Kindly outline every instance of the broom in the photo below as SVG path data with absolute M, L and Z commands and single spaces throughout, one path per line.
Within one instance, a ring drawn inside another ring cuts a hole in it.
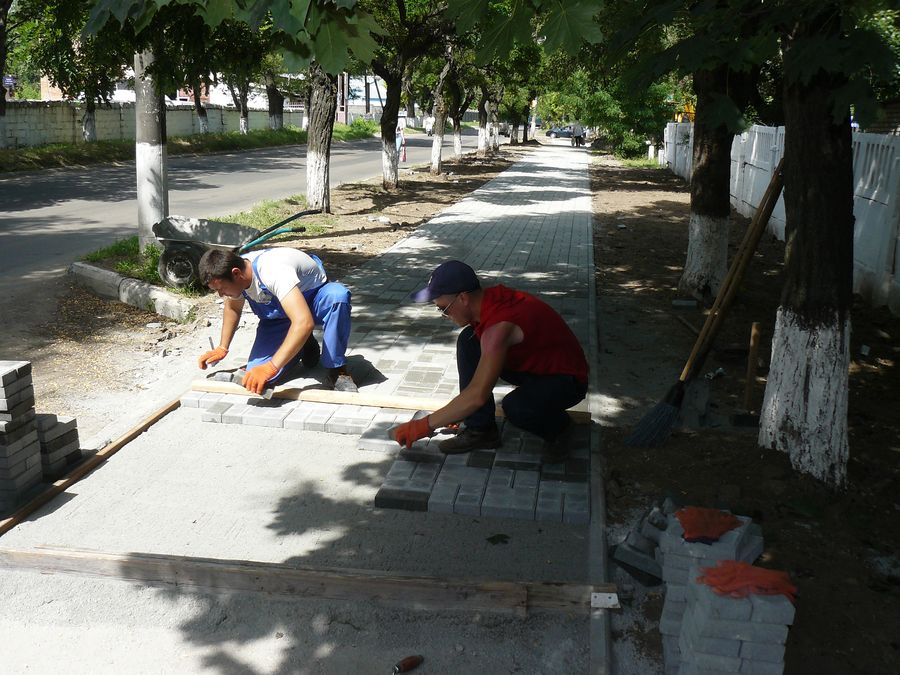
M 783 185 L 783 157 L 774 171 L 760 204 L 755 213 L 716 297 L 714 303 L 696 340 L 679 378 L 660 402 L 643 417 L 625 441 L 626 445 L 637 447 L 653 447 L 666 440 L 677 419 L 687 385 L 701 368 L 740 285 L 780 195 Z

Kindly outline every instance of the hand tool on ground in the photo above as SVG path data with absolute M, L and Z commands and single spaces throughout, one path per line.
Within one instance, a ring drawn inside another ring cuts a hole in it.
M 783 184 L 783 157 L 775 170 L 758 208 L 753 217 L 710 311 L 678 380 L 670 389 L 665 398 L 640 420 L 630 436 L 625 439 L 626 445 L 637 447 L 652 447 L 660 444 L 667 438 L 676 421 L 688 382 L 696 376 L 711 348 L 725 315 L 735 296 L 782 190 Z

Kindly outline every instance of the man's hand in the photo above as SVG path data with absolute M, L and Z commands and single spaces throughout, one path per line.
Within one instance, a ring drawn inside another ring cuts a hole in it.
M 219 346 L 212 350 L 205 352 L 198 360 L 198 368 L 205 370 L 207 366 L 214 365 L 225 358 L 228 354 L 228 350 L 221 346 Z
M 430 415 L 424 418 L 411 420 L 395 428 L 394 435 L 394 439 L 401 445 L 411 448 L 412 444 L 418 440 L 430 436 L 432 432 L 429 420 Z
M 247 371 L 242 381 L 242 385 L 248 390 L 257 394 L 261 394 L 264 389 L 267 382 L 277 374 L 278 370 L 270 360 Z

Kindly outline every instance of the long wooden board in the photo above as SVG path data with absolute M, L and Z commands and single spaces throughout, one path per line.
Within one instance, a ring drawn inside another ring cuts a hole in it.
M 180 399 L 175 399 L 153 413 L 120 437 L 107 445 L 86 461 L 76 467 L 69 473 L 49 486 L 46 490 L 21 507 L 10 516 L 0 521 L 0 536 L 10 530 L 36 510 L 56 496 L 70 487 L 102 463 L 122 447 L 142 433 L 160 419 L 180 406 Z
M 282 399 L 363 406 L 371 406 L 398 409 L 435 411 L 448 403 L 448 399 L 417 398 L 361 392 L 347 392 L 310 388 L 299 388 L 281 385 L 275 387 L 273 397 Z M 201 392 L 243 395 L 250 395 L 246 389 L 239 384 L 203 379 L 192 381 L 191 390 Z M 577 407 L 568 411 L 573 421 L 580 424 L 589 424 L 591 420 L 589 411 Z M 497 416 L 503 416 L 502 406 L 497 406 Z
M 595 586 L 541 582 L 478 581 L 392 574 L 380 571 L 334 568 L 316 568 L 274 563 L 142 553 L 117 554 L 64 548 L 40 547 L 33 549 L 0 549 L 0 568 L 21 569 L 81 576 L 111 578 L 160 585 L 228 592 L 238 591 L 259 592 L 277 595 L 346 601 L 369 601 L 380 605 L 412 609 L 487 611 L 525 616 L 529 610 L 557 611 L 580 614 L 589 613 L 592 592 L 616 593 L 614 584 Z

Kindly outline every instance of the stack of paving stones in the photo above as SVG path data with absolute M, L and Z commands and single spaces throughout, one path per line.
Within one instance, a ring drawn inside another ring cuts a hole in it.
M 629 532 L 625 540 L 614 547 L 613 559 L 622 565 L 634 576 L 648 585 L 658 584 L 662 577 L 662 566 L 658 558 L 658 548 L 661 537 L 668 527 L 668 518 L 677 508 L 675 502 L 669 497 L 661 504 L 654 504 L 651 508 L 640 520 L 637 527 Z M 632 569 L 653 578 L 648 579 L 636 574 Z
M 0 512 L 7 512 L 16 506 L 21 496 L 41 480 L 41 450 L 35 423 L 34 396 L 30 363 L 23 361 L 0 361 Z
M 789 626 L 793 623 L 795 610 L 793 603 L 785 595 L 762 595 L 752 594 L 742 599 L 718 594 L 709 586 L 698 579 L 701 574 L 700 565 L 690 568 L 687 589 L 687 604 L 678 638 L 680 652 L 684 655 L 676 672 L 685 675 L 712 673 L 750 675 L 782 675 L 784 668 L 784 655 Z
M 580 524 L 588 524 L 590 517 L 590 428 L 580 424 L 572 435 L 572 452 L 566 461 L 554 464 L 541 464 L 541 439 L 499 421 L 503 442 L 500 448 L 447 456 L 439 451 L 438 444 L 449 436 L 439 434 L 416 443 L 409 449 L 401 448 L 389 437 L 388 429 L 412 418 L 416 411 L 371 407 L 257 398 L 240 395 L 190 391 L 181 398 L 181 405 L 200 409 L 203 421 L 360 435 L 358 449 L 389 455 L 396 458 L 375 498 L 375 507 Z
M 37 414 L 36 419 L 37 431 L 40 444 L 43 478 L 50 480 L 55 480 L 65 473 L 67 468 L 78 462 L 82 457 L 75 417 L 62 417 L 52 414 Z
M 688 584 L 691 579 L 692 568 L 716 566 L 721 560 L 735 560 L 751 563 L 757 559 L 763 550 L 763 539 L 760 528 L 748 517 L 737 516 L 741 525 L 725 533 L 716 541 L 709 544 L 699 542 L 689 543 L 684 540 L 684 529 L 675 514 L 669 516 L 666 530 L 660 534 L 656 557 L 662 569 L 662 577 L 666 585 L 666 595 L 660 622 L 660 631 L 663 637 L 663 652 L 667 675 L 678 673 L 682 660 L 682 653 L 679 642 L 683 619 L 688 605 Z

